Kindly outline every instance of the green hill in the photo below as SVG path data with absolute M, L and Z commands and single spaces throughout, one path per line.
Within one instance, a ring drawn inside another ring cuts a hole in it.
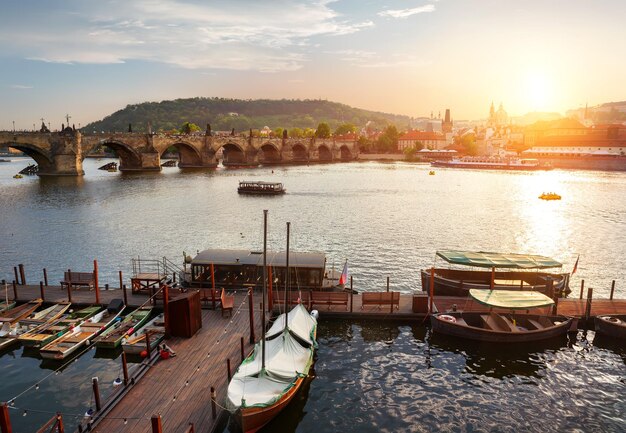
M 152 123 L 153 131 L 178 129 L 186 122 L 192 122 L 204 129 L 209 122 L 213 131 L 223 130 L 230 131 L 233 127 L 237 131 L 244 131 L 250 129 L 259 129 L 267 126 L 271 128 L 316 128 L 320 122 L 327 122 L 333 130 L 340 124 L 351 123 L 359 128 L 365 126 L 369 121 L 371 127 L 381 129 L 390 123 L 405 129 L 410 121 L 410 117 L 358 109 L 343 104 L 322 100 L 247 100 L 216 98 L 192 98 L 158 102 L 151 102 L 129 105 L 99 121 L 88 124 L 81 129 L 86 132 L 99 131 L 126 131 L 130 122 L 134 132 L 146 132 L 148 121 Z

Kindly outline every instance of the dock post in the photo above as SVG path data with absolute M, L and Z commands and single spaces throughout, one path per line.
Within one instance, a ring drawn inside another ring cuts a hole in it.
M 214 266 L 212 262 L 210 265 L 211 276 L 212 288 L 211 292 L 212 302 L 212 309 L 214 310 L 216 309 L 215 290 L 216 289 L 215 284 Z
M 354 312 L 353 311 L 353 302 L 354 298 L 353 283 L 353 278 L 351 274 L 350 277 L 350 313 Z
M 124 304 L 126 306 L 128 306 L 127 294 L 127 290 L 126 285 L 122 285 L 123 294 Z M 120 272 L 121 274 L 121 271 Z
M 47 287 L 48 287 L 48 279 L 47 272 L 46 268 L 43 268 L 44 285 Z
M 152 433 L 162 433 L 162 427 L 161 416 L 159 415 L 153 415 L 151 418 Z
M 240 339 L 241 357 L 241 361 L 243 362 L 245 358 L 244 357 L 244 339 L 243 335 Z
M 42 281 L 41 280 L 39 284 L 40 288 L 40 297 L 45 303 L 44 289 L 44 285 Z
M 7 403 L 3 402 L 0 406 L 0 431 L 3 433 L 12 433 L 12 428 L 9 415 Z
M 211 386 L 210 390 L 211 402 L 211 407 L 212 417 L 215 421 L 217 415 L 216 404 L 216 395 L 215 388 Z
M 94 399 L 96 407 L 96 411 L 100 411 L 101 409 L 101 403 L 99 390 L 98 379 L 97 377 L 93 377 L 92 380 L 92 386 L 94 395 Z
M 108 291 L 109 289 L 109 285 L 107 282 L 105 285 L 105 291 Z
M 615 287 L 615 280 L 612 280 L 611 291 L 610 290 L 610 295 L 609 299 L 612 300 L 613 300 Z
M 24 266 L 23 264 L 19 264 L 18 266 L 21 279 L 21 285 L 26 285 L 25 275 Z
M 215 290 L 213 287 L 211 290 L 212 310 L 216 310 L 216 295 Z
M 227 373 L 228 381 L 230 384 L 231 378 L 231 363 L 230 358 L 227 358 Z
M 17 284 L 15 280 L 13 280 L 12 283 L 14 295 L 14 301 L 17 301 L 18 297 L 17 288 Z
M 14 273 L 15 281 L 18 285 L 20 281 L 18 273 L 17 267 L 14 266 Z
M 97 260 L 94 259 L 93 263 L 94 265 L 94 272 L 93 270 L 94 276 L 95 296 L 95 303 L 99 305 L 100 303 L 99 280 L 98 282 L 98 265 Z
M 146 349 L 147 354 L 147 358 L 150 359 L 151 355 L 150 335 L 150 331 L 148 330 L 147 330 L 144 335 L 145 335 Z
M 254 344 L 255 342 L 254 318 L 254 309 L 252 288 L 250 288 L 248 292 L 249 315 L 250 329 L 250 344 Z
M 429 286 L 429 314 L 433 315 L 434 294 L 434 267 L 431 267 L 430 273 Z
M 585 313 L 585 319 L 586 323 L 590 318 L 591 316 L 591 311 L 593 292 L 593 288 L 589 287 L 588 289 L 586 306 Z
M 119 285 L 121 291 L 123 288 L 123 277 L 121 269 L 119 272 L 118 270 L 119 276 L 119 283 L 120 283 Z
M 390 286 L 390 278 L 391 277 L 387 276 L 386 287 L 386 291 L 389 292 Z
M 585 282 L 583 278 L 581 281 L 580 294 L 580 295 L 579 299 L 583 299 L 584 288 Z
M 170 317 L 168 305 L 169 303 L 169 287 L 166 283 L 162 288 L 163 292 L 163 305 L 164 319 L 165 337 L 166 339 L 170 337 Z
M 56 416 L 57 422 L 57 429 L 58 433 L 65 433 L 64 425 L 63 423 L 62 414 L 58 412 L 57 412 Z
M 121 358 L 122 360 L 122 366 L 124 382 L 124 386 L 127 386 L 129 382 L 128 370 L 126 354 L 125 352 L 122 352 Z
M 71 277 L 71 271 L 72 270 L 68 269 L 68 279 L 67 284 L 68 290 L 67 288 L 68 298 L 68 302 L 72 303 L 71 290 L 72 286 Z

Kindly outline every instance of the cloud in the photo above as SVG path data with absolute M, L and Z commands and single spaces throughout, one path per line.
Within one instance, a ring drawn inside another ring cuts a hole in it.
M 27 89 L 32 89 L 35 87 L 31 85 L 14 84 L 9 87 L 13 89 L 18 89 L 22 90 Z
M 356 21 L 340 15 L 330 7 L 331 0 L 307 0 L 260 2 L 252 0 L 201 2 L 194 0 L 135 0 L 131 2 L 110 0 L 96 2 L 69 1 L 62 6 L 48 7 L 28 14 L 29 20 L 17 19 L 21 12 L 18 7 L 8 12 L 16 14 L 16 19 L 7 18 L 0 28 L 0 54 L 12 53 L 33 60 L 69 64 L 84 63 L 95 64 L 122 63 L 135 60 L 165 63 L 188 69 L 213 69 L 254 70 L 270 72 L 298 70 L 307 60 L 314 38 L 349 35 L 371 27 L 375 24 L 368 20 Z
M 413 8 L 394 10 L 387 10 L 379 12 L 378 15 L 383 17 L 400 18 L 406 18 L 413 15 L 422 13 L 426 13 L 435 11 L 435 4 L 428 4 L 426 5 Z

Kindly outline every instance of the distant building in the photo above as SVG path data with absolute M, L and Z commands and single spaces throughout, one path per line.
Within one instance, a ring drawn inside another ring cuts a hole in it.
M 499 109 L 495 112 L 493 101 L 490 108 L 489 119 L 488 117 L 487 126 L 495 128 L 504 126 L 509 123 L 509 118 L 508 113 L 504 110 L 502 102 L 500 104 Z
M 420 142 L 428 149 L 442 149 L 452 143 L 452 137 L 450 132 L 449 136 L 436 132 L 411 130 L 400 135 L 398 141 L 398 150 L 403 151 L 408 148 L 415 147 L 416 142 Z
M 549 156 L 553 155 L 564 156 L 621 156 L 626 155 L 626 126 L 622 124 L 613 124 L 597 125 L 593 127 L 586 127 L 576 120 L 572 119 L 562 119 L 555 122 L 540 122 L 527 128 L 524 138 L 524 145 L 529 148 L 524 154 L 530 156 Z

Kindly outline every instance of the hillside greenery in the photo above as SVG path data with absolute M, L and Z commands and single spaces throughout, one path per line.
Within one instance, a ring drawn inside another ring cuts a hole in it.
M 147 102 L 129 105 L 99 121 L 88 124 L 81 129 L 85 132 L 115 131 L 120 132 L 127 131 L 130 123 L 134 132 L 146 132 L 148 123 L 151 122 L 153 132 L 178 130 L 186 122 L 197 125 L 204 130 L 209 122 L 213 131 L 230 131 L 234 128 L 238 132 L 261 128 L 267 126 L 274 130 L 278 128 L 295 129 L 316 129 L 320 123 L 326 123 L 333 132 L 341 125 L 350 124 L 359 129 L 369 124 L 369 128 L 382 130 L 389 125 L 394 125 L 401 129 L 405 129 L 410 121 L 409 117 L 365 110 L 334 102 L 322 100 L 249 100 L 197 97 L 199 98 L 181 99 L 158 102 Z

